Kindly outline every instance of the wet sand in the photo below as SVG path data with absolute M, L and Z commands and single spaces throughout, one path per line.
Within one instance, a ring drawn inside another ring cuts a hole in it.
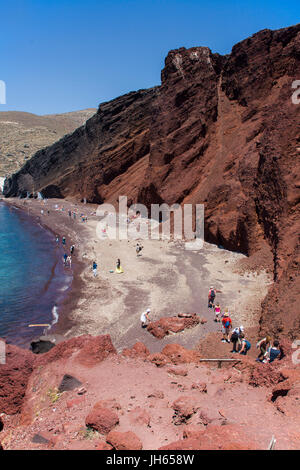
M 207 308 L 207 294 L 211 284 L 221 291 L 216 298 L 223 310 L 227 306 L 231 313 L 234 327 L 241 324 L 252 330 L 258 326 L 261 302 L 265 296 L 271 281 L 266 272 L 241 272 L 238 265 L 245 260 L 245 256 L 205 243 L 203 249 L 195 252 L 185 250 L 181 241 L 142 240 L 143 248 L 142 255 L 137 257 L 135 250 L 136 240 L 119 240 L 99 239 L 96 231 L 98 220 L 95 214 L 97 206 L 52 199 L 45 202 L 38 200 L 26 200 L 10 199 L 5 202 L 16 205 L 36 217 L 40 217 L 40 224 L 48 227 L 55 233 L 66 237 L 68 250 L 71 244 L 75 244 L 75 253 L 72 264 L 73 282 L 59 314 L 59 320 L 49 335 L 55 337 L 57 342 L 64 338 L 85 334 L 110 334 L 113 342 L 118 351 L 131 346 L 138 341 L 144 342 L 151 352 L 160 351 L 166 344 L 174 342 L 190 348 L 194 347 L 209 333 L 221 331 L 220 324 L 214 322 L 213 310 Z M 206 324 L 169 336 L 159 341 L 140 326 L 140 315 L 147 308 L 151 308 L 151 320 L 157 320 L 164 316 L 173 316 L 179 313 L 195 312 L 208 320 Z M 76 220 L 68 216 L 68 209 L 82 213 L 88 217 L 87 223 L 81 222 L 77 216 Z M 116 259 L 120 258 L 124 273 L 120 274 L 115 273 Z M 92 260 L 98 261 L 98 277 L 94 278 L 92 271 Z M 56 204 L 65 210 L 55 211 Z M 40 216 L 43 208 L 45 214 Z

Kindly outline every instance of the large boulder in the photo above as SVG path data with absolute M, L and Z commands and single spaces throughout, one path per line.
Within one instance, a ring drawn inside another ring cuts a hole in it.
M 140 450 L 143 448 L 142 443 L 138 437 L 131 431 L 125 432 L 111 431 L 106 437 L 106 441 L 116 450 Z
M 105 408 L 100 404 L 96 403 L 94 407 L 91 411 L 86 418 L 85 422 L 86 426 L 91 428 L 103 434 L 107 434 L 119 423 L 119 419 L 117 414 L 113 411 L 111 409 Z

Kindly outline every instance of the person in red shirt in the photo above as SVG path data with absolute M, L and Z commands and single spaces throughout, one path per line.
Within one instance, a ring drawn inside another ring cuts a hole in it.
M 222 319 L 222 327 L 223 337 L 222 342 L 226 342 L 230 343 L 229 336 L 230 331 L 232 327 L 232 321 L 227 311 L 224 312 Z

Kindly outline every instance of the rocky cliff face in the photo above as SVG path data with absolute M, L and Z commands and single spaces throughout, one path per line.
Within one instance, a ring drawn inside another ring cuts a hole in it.
M 25 162 L 35 154 L 39 150 L 55 142 L 66 134 L 73 132 L 76 128 L 84 124 L 97 110 L 93 108 L 62 114 L 49 115 L 41 116 L 29 113 L 13 111 L 5 112 L 0 112 L 0 176 L 5 176 L 17 171 L 23 166 Z
M 149 127 L 153 104 L 157 90 L 155 88 L 148 90 L 142 90 L 125 95 L 110 102 L 101 104 L 96 114 L 72 134 L 67 135 L 53 145 L 37 152 L 31 160 L 16 174 L 9 179 L 6 185 L 5 194 L 9 196 L 30 192 L 41 191 L 45 197 L 65 197 L 84 198 L 93 203 L 101 203 L 109 197 L 113 198 L 115 193 L 117 199 L 121 188 L 125 185 L 124 191 L 133 199 L 137 199 L 137 190 L 141 185 L 145 169 L 148 163 L 149 153 Z
M 47 196 L 86 198 L 92 202 L 114 202 L 120 193 L 129 196 L 129 202 L 138 201 L 149 205 L 154 202 L 179 203 L 205 203 L 205 232 L 207 240 L 249 255 L 254 265 L 271 267 L 274 273 L 274 284 L 264 304 L 261 326 L 263 330 L 280 331 L 295 337 L 300 330 L 297 305 L 300 299 L 299 284 L 299 157 L 300 150 L 299 125 L 299 105 L 292 103 L 292 82 L 300 78 L 300 25 L 276 31 L 264 30 L 234 46 L 230 55 L 222 57 L 205 47 L 183 48 L 170 52 L 166 59 L 160 87 L 123 96 L 100 106 L 98 113 L 81 128 L 52 146 L 39 152 L 17 173 L 6 182 L 5 195 L 12 196 L 40 190 Z

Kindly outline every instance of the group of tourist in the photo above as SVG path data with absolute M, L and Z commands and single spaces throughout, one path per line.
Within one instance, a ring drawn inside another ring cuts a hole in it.
M 70 247 L 70 254 L 68 255 L 66 251 L 66 237 L 62 237 L 62 246 L 64 250 L 63 261 L 65 267 L 72 267 L 72 257 L 74 253 L 75 247 L 76 246 L 72 245 Z M 56 235 L 56 245 L 59 246 L 60 240 L 58 235 Z
M 214 321 L 222 323 L 222 332 L 223 336 L 221 340 L 223 342 L 232 343 L 232 349 L 230 352 L 234 354 L 236 353 L 246 355 L 251 348 L 251 342 L 246 338 L 244 328 L 242 325 L 233 329 L 232 325 L 232 321 L 227 307 L 224 311 L 225 312 L 221 313 L 221 308 L 219 303 L 215 303 L 216 294 L 218 291 L 211 285 L 208 295 L 208 308 L 213 308 L 215 316 Z M 260 351 L 256 361 L 265 363 L 272 362 L 276 359 L 281 359 L 283 356 L 283 352 L 279 342 L 276 338 L 273 342 L 271 337 L 268 335 L 259 341 L 256 346 Z

